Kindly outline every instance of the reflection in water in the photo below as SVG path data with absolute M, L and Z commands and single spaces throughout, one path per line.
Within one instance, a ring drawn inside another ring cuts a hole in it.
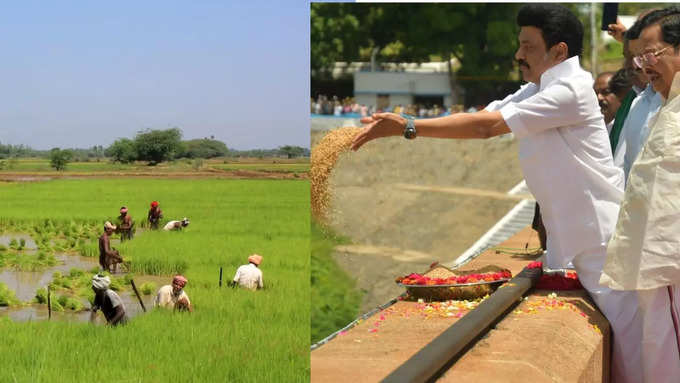
M 9 289 L 15 291 L 16 297 L 23 302 L 28 302 L 32 301 L 38 289 L 46 286 L 52 279 L 53 272 L 58 271 L 66 275 L 73 268 L 78 268 L 88 272 L 94 268 L 99 268 L 98 260 L 94 258 L 62 254 L 57 254 L 56 257 L 60 264 L 37 272 L 6 270 L 0 272 L 0 282 L 5 283 Z M 48 320 L 48 311 L 46 305 L 32 304 L 27 306 L 12 308 L 0 307 L 0 316 L 7 316 L 15 321 Z M 132 318 L 143 312 L 139 302 L 132 289 L 129 285 L 127 290 L 119 294 L 126 308 L 128 318 Z M 63 312 L 52 312 L 52 320 L 75 321 L 83 322 L 89 320 L 91 311 L 73 312 L 68 310 Z M 146 282 L 154 282 L 159 289 L 162 285 L 170 283 L 171 277 L 145 276 L 135 276 L 135 284 L 139 287 Z M 154 294 L 141 296 L 147 310 L 152 309 Z M 96 323 L 106 323 L 103 315 L 98 312 Z M 88 310 L 90 305 L 84 297 L 80 300 Z M 115 276 L 122 276 L 126 273 L 119 273 Z

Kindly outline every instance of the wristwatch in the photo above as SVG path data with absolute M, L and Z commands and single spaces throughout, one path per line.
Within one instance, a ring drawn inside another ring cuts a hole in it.
M 403 115 L 402 115 L 407 121 L 403 134 L 406 139 L 412 139 L 416 138 L 417 135 L 414 123 L 414 118 L 411 116 L 405 114 Z

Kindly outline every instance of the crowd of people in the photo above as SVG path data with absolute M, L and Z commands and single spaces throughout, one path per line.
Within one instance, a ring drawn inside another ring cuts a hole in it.
M 316 100 L 311 98 L 311 113 L 318 115 L 332 115 L 338 117 L 358 118 L 368 116 L 377 113 L 390 112 L 399 114 L 402 113 L 423 118 L 429 118 L 443 116 L 463 112 L 464 110 L 463 105 L 454 105 L 447 107 L 438 105 L 412 104 L 404 105 L 398 104 L 393 106 L 389 105 L 383 108 L 377 108 L 373 105 L 358 104 L 354 98 L 348 97 L 341 99 L 336 96 L 330 98 L 324 95 L 319 95 Z M 465 112 L 475 112 L 484 108 L 483 106 L 470 106 Z
M 126 206 L 121 206 L 116 226 L 107 220 L 104 224 L 104 232 L 99 238 L 99 262 L 102 270 L 115 274 L 118 270 L 118 264 L 125 262 L 119 251 L 111 247 L 111 240 L 114 233 L 120 234 L 120 242 L 134 239 L 134 222 Z M 110 288 L 111 281 L 109 276 L 100 273 L 93 276 L 92 281 L 92 286 L 95 296 L 91 311 L 91 321 L 95 320 L 97 311 L 101 310 L 108 324 L 113 326 L 125 324 L 128 320 L 127 312 L 124 303 L 118 294 Z M 180 311 L 194 312 L 191 302 L 184 288 L 188 282 L 187 278 L 182 275 L 175 275 L 169 285 L 162 286 L 158 291 L 154 300 L 154 307 L 165 308 Z M 248 264 L 240 266 L 229 286 L 239 287 L 251 290 L 255 290 L 264 288 L 262 273 L 258 266 L 262 263 L 263 257 L 257 254 L 252 254 L 248 259 Z M 151 230 L 158 230 L 163 214 L 158 201 L 153 201 L 146 217 Z M 186 217 L 181 220 L 173 220 L 166 223 L 162 229 L 166 231 L 180 231 L 189 225 L 190 221 Z
M 514 55 L 526 84 L 515 93 L 490 103 L 481 112 L 419 120 L 392 113 L 377 113 L 361 120 L 365 127 L 352 142 L 352 149 L 357 150 L 369 141 L 389 136 L 450 138 L 455 139 L 486 138 L 512 133 L 518 142 L 520 164 L 528 186 L 541 208 L 539 215 L 545 228 L 544 265 L 551 269 L 575 268 L 581 283 L 610 324 L 612 333 L 611 370 L 612 382 L 677 382 L 680 376 L 680 258 L 678 254 L 680 239 L 680 67 L 680 6 L 644 11 L 628 31 L 620 22 L 609 25 L 610 34 L 623 43 L 623 69 L 594 77 L 580 67 L 580 57 L 583 47 L 583 25 L 569 9 L 555 3 L 536 3 L 522 6 L 517 16 L 519 48 Z

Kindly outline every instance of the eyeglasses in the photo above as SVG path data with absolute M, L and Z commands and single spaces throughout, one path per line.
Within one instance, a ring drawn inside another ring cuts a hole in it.
M 656 52 L 649 52 L 638 56 L 634 56 L 633 59 L 634 64 L 639 68 L 641 68 L 645 65 L 655 65 L 658 61 L 657 57 L 663 52 L 671 46 L 668 46 Z

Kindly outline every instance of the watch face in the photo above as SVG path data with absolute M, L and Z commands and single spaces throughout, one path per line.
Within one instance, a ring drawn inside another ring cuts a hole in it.
M 406 128 L 404 132 L 404 137 L 407 139 L 412 139 L 416 137 L 416 132 L 414 128 Z

